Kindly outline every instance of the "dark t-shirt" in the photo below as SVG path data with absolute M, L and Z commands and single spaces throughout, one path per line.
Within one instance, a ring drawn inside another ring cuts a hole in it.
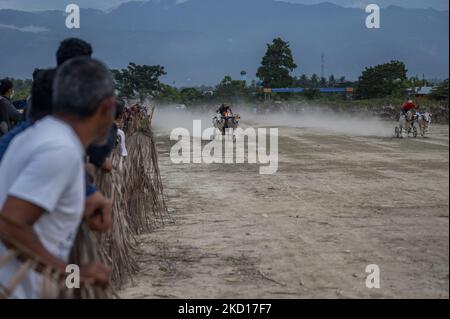
M 223 105 L 219 107 L 218 111 L 222 116 L 226 116 L 224 115 L 228 112 L 232 113 L 231 108 L 229 106 L 225 106 Z
M 117 127 L 114 123 L 110 131 L 106 145 L 96 146 L 98 145 L 91 145 L 87 150 L 87 154 L 89 158 L 89 162 L 99 168 L 104 164 L 105 160 L 109 157 L 116 145 L 117 137 Z
M 22 120 L 22 116 L 20 112 L 16 109 L 9 98 L 2 96 L 0 96 L 0 123 L 6 123 L 7 128 L 6 128 L 8 132 L 13 126 L 13 124 L 20 122 Z

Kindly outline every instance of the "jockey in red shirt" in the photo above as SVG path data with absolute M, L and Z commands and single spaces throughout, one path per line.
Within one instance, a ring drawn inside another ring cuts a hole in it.
M 402 107 L 402 113 L 405 114 L 409 111 L 413 109 L 417 109 L 416 105 L 414 104 L 412 100 L 408 100 Z
M 413 102 L 412 100 L 408 100 L 402 107 L 401 112 L 401 116 L 406 116 L 407 112 L 408 112 L 414 109 L 415 110 L 419 109 L 418 108 Z M 414 125 L 414 116 L 411 122 L 411 127 L 415 126 Z

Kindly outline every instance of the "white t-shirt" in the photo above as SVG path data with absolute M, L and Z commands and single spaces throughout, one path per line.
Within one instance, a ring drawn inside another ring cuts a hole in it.
M 85 201 L 85 171 L 83 158 L 84 154 L 83 146 L 72 128 L 66 123 L 52 116 L 48 116 L 35 124 L 19 135 L 11 142 L 0 164 L 0 208 L 4 206 L 7 196 L 13 196 L 34 204 L 44 209 L 45 213 L 36 222 L 33 227 L 44 247 L 57 258 L 67 262 L 75 237 L 76 232 L 82 218 Z M 42 289 L 42 277 L 31 270 L 13 293 L 13 298 L 40 298 Z M 7 284 L 20 265 L 20 261 L 15 260 L 0 267 L 0 284 Z M 5 253 L 6 248 L 0 241 L 0 257 Z
M 124 131 L 120 129 L 117 129 L 117 135 L 119 136 L 120 144 L 120 148 L 121 156 L 123 157 L 127 157 L 128 155 L 127 149 L 126 146 L 126 140 Z

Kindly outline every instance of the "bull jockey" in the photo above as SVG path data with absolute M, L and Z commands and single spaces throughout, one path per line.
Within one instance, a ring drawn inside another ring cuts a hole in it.
M 413 102 L 412 100 L 409 100 L 403 104 L 402 109 L 402 113 L 404 116 L 407 112 L 412 110 L 413 109 L 417 110 L 418 108 Z
M 231 109 L 230 106 L 228 106 L 224 104 L 222 104 L 216 112 L 221 114 L 222 117 L 230 116 L 227 114 L 233 114 Z
M 418 108 L 413 102 L 410 98 L 408 101 L 404 103 L 401 109 L 401 115 L 406 116 L 407 112 L 408 112 L 414 109 L 415 110 L 419 109 Z M 414 124 L 414 117 L 412 123 L 411 121 L 411 126 L 415 125 Z

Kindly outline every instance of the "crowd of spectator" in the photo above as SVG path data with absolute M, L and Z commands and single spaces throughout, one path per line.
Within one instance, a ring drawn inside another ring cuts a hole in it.
M 107 172 L 113 171 L 111 153 L 117 146 L 120 150 L 120 155 L 126 157 L 125 135 L 122 129 L 123 119 L 129 112 L 124 101 L 115 96 L 115 83 L 111 73 L 106 65 L 92 57 L 93 50 L 90 44 L 80 39 L 72 38 L 62 41 L 56 53 L 56 68 L 34 70 L 32 91 L 23 111 L 19 111 L 13 105 L 14 91 L 13 83 L 7 78 L 0 81 L 0 207 L 0 220 L 0 257 L 18 243 L 57 270 L 65 272 L 76 234 L 81 222 L 87 223 L 92 231 L 107 232 L 111 223 L 111 200 L 107 198 L 94 186 L 92 177 L 86 172 L 86 164 L 90 163 Z M 34 270 L 30 270 L 25 277 L 10 293 L 10 298 L 41 298 L 42 275 Z M 97 261 L 86 265 L 80 265 L 81 276 L 92 280 L 101 285 L 108 285 L 111 269 Z M 0 290 L 6 286 L 24 261 L 14 258 L 4 265 L 0 265 Z M 23 224 L 30 227 L 18 227 Z

